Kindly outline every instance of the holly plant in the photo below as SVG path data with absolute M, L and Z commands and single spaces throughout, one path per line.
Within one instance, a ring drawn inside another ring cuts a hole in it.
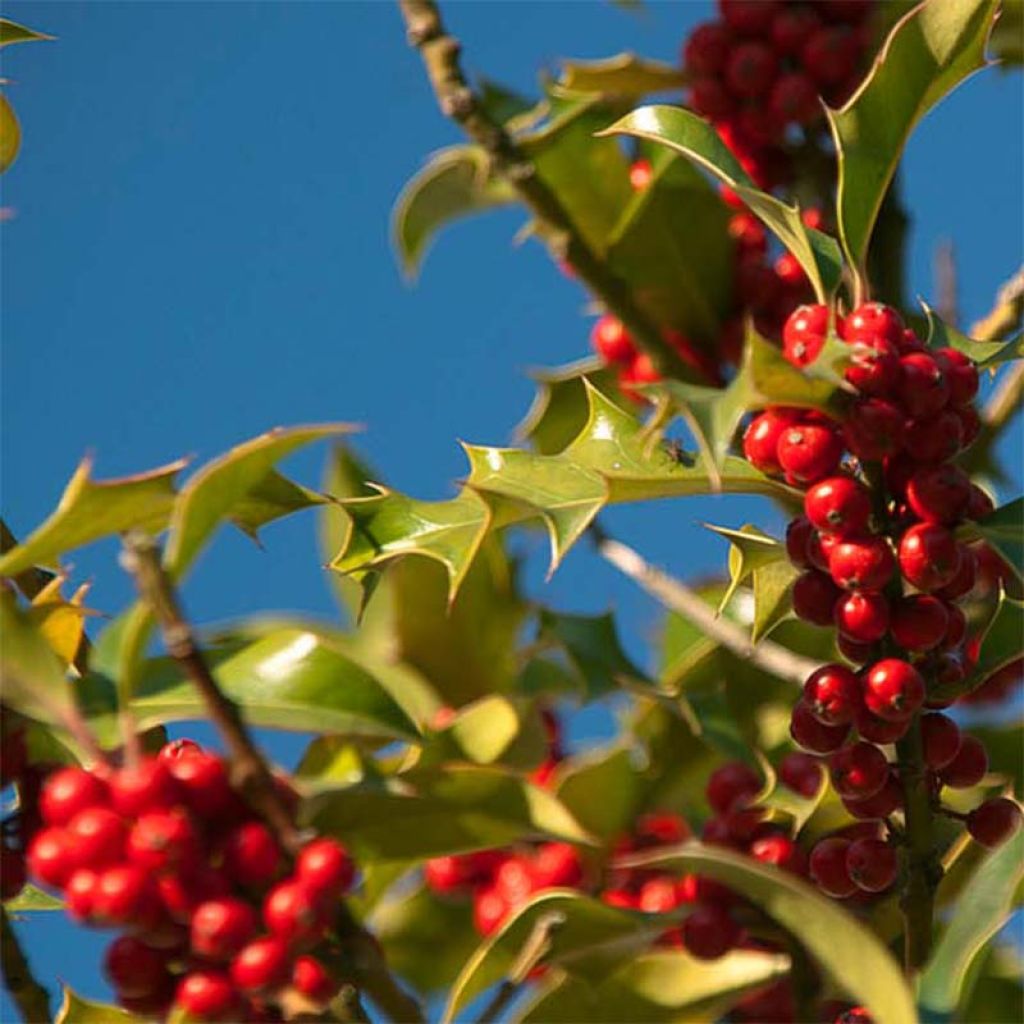
M 466 444 L 467 473 L 454 498 L 426 502 L 386 486 L 348 443 L 346 423 L 271 430 L 189 473 L 181 462 L 120 479 L 96 479 L 84 460 L 49 517 L 19 540 L 3 527 L 3 975 L 26 1021 L 205 1021 L 996 1022 L 1020 1019 L 1019 951 L 1004 939 L 1022 888 L 1021 727 L 1010 720 L 1023 669 L 1022 507 L 997 445 L 1022 395 L 1021 275 L 1002 289 L 992 314 L 963 333 L 950 312 L 907 303 L 899 159 L 915 124 L 965 79 L 1001 58 L 1004 73 L 1020 60 L 1020 3 L 723 0 L 683 43 L 679 67 L 627 54 L 561 64 L 531 100 L 493 83 L 470 84 L 433 0 L 399 0 L 405 26 L 442 110 L 463 128 L 467 141 L 433 154 L 397 199 L 392 232 L 402 269 L 415 276 L 435 235 L 455 219 L 512 203 L 526 209 L 528 233 L 591 295 L 593 356 L 537 375 L 537 397 L 511 448 Z M 343 615 L 337 626 L 265 615 L 211 630 L 188 621 L 177 587 L 223 525 L 246 532 L 313 509 Z M 722 492 L 758 495 L 791 517 L 783 538 L 747 522 L 709 525 L 724 560 L 720 576 L 687 582 L 669 575 L 602 528 L 606 505 Z M 614 617 L 569 615 L 524 592 L 509 536 L 539 529 L 548 538 L 552 572 L 580 540 L 666 608 L 651 673 L 628 656 Z M 102 966 L 117 1007 L 38 982 L 48 950 L 27 960 L 16 935 L 19 918 L 60 912 L 107 942 Z M 65 566 L 67 553 L 115 534 L 139 598 L 88 637 L 91 609 Z M 615 696 L 619 731 L 605 745 L 567 749 L 564 716 Z M 311 738 L 292 774 L 270 763 L 252 729 L 291 729 Z M 330 442 L 326 476 L 316 487 L 287 478 L 275 465 L 301 446 Z M 5 98 L 3 165 L 17 154 L 18 125 Z M 180 722 L 211 722 L 220 742 L 203 749 Z M 4 20 L 2 44 L 47 38 Z

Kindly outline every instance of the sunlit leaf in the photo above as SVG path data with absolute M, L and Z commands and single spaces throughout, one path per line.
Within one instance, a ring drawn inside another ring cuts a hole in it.
M 55 897 L 31 884 L 26 884 L 15 898 L 3 902 L 3 907 L 8 913 L 14 914 L 53 911 L 63 909 L 64 905 L 63 901 Z
M 750 641 L 757 643 L 775 629 L 792 611 L 792 587 L 800 572 L 787 559 L 757 568 L 753 573 L 754 618 Z
M 972 339 L 939 318 L 927 304 L 922 302 L 929 325 L 928 344 L 933 348 L 942 348 L 951 347 L 965 354 L 977 364 L 980 369 L 993 368 L 1008 361 L 1024 357 L 1024 337 L 1020 336 L 1007 341 L 979 341 Z
M 271 471 L 232 506 L 229 517 L 231 521 L 254 540 L 258 540 L 259 528 L 277 519 L 298 511 L 328 501 L 324 496 L 292 481 L 275 470 Z
M 839 174 L 837 209 L 840 234 L 849 263 L 862 273 L 874 223 L 909 136 L 923 116 L 962 81 L 985 64 L 985 46 L 999 3 L 995 0 L 925 0 L 895 25 L 868 77 L 842 109 L 827 112 L 838 152 Z
M 0 47 L 15 43 L 44 40 L 51 40 L 56 37 L 29 28 L 14 22 L 6 18 L 0 18 Z
M 18 154 L 21 143 L 21 131 L 17 116 L 6 96 L 0 93 L 0 173 L 4 172 L 12 165 Z
M 730 583 L 719 605 L 719 614 L 728 605 L 739 586 L 747 582 L 757 569 L 785 560 L 786 556 L 785 546 L 752 524 L 747 524 L 738 529 L 733 529 L 705 523 L 706 528 L 730 541 L 729 560 Z
M 591 92 L 636 99 L 651 93 L 682 88 L 686 81 L 686 77 L 677 66 L 640 57 L 634 53 L 624 52 L 608 58 L 584 61 L 567 61 L 563 63 L 559 84 L 570 91 Z
M 607 841 L 626 832 L 633 821 L 643 792 L 640 775 L 629 750 L 619 747 L 608 750 L 591 751 L 571 758 L 560 767 L 557 795 L 585 829 L 600 838 Z
M 421 763 L 432 763 L 439 760 L 462 760 L 483 765 L 499 763 L 522 770 L 535 768 L 543 761 L 547 753 L 546 735 L 540 716 L 533 704 L 521 699 L 515 700 L 492 694 L 462 707 L 450 723 L 436 734 L 424 750 Z
M 113 1005 L 95 1002 L 78 996 L 69 988 L 64 987 L 62 1003 L 55 1019 L 55 1024 L 143 1024 L 146 1018 L 136 1016 Z

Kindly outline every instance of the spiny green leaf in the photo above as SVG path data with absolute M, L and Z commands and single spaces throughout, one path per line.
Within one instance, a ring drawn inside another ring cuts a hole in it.
M 927 304 L 922 303 L 929 326 L 928 344 L 934 349 L 951 347 L 965 354 L 977 364 L 980 369 L 993 368 L 1006 362 L 1024 357 L 1024 337 L 1020 336 L 1011 340 L 999 342 L 979 341 L 973 340 L 939 318 Z
M 34 565 L 54 565 L 59 555 L 104 537 L 136 528 L 157 532 L 167 524 L 175 499 L 175 478 L 186 464 L 185 459 L 135 476 L 99 481 L 91 479 L 92 460 L 88 458 L 82 461 L 66 487 L 54 512 L 19 545 L 0 557 L 0 576 L 12 576 Z
M 1024 829 L 1019 831 L 999 848 L 988 855 L 964 890 L 958 906 L 921 977 L 918 998 L 925 1011 L 953 1014 L 960 1002 L 962 987 L 972 962 L 1008 918 L 1012 909 L 1015 890 L 1024 879 Z
M 999 5 L 998 0 L 925 0 L 895 25 L 867 78 L 842 109 L 827 112 L 838 153 L 839 175 L 837 210 L 840 235 L 847 258 L 855 271 L 862 275 L 873 226 L 908 137 L 922 117 L 961 82 L 985 64 L 985 45 Z
M 586 830 L 607 842 L 626 832 L 634 820 L 642 794 L 641 778 L 629 750 L 618 746 L 608 750 L 591 751 L 574 757 L 563 763 L 558 776 L 557 796 Z
M 461 760 L 484 765 L 499 764 L 519 770 L 529 770 L 537 767 L 547 755 L 547 740 L 540 716 L 533 703 L 520 699 L 514 700 L 503 696 L 491 695 L 462 707 L 451 723 L 434 735 L 424 749 L 420 764 L 429 764 L 447 760 Z
M 720 615 L 730 602 L 738 587 L 747 581 L 757 569 L 787 559 L 784 546 L 752 524 L 747 524 L 738 529 L 733 529 L 704 523 L 707 529 L 729 540 L 730 544 L 729 559 L 730 583 L 721 600 L 718 611 Z
M 362 574 L 396 558 L 415 553 L 441 562 L 449 574 L 452 596 L 458 591 L 488 531 L 539 517 L 547 528 L 551 542 L 552 570 L 605 504 L 710 492 L 712 486 L 706 471 L 694 465 L 692 457 L 674 458 L 653 442 L 637 421 L 586 383 L 589 406 L 588 422 L 576 439 L 559 455 L 545 456 L 514 449 L 465 446 L 472 467 L 466 485 L 457 498 L 441 502 L 422 502 L 386 489 L 376 496 L 344 503 L 353 521 L 352 532 L 330 566 L 337 571 Z M 792 493 L 783 483 L 769 479 L 740 458 L 726 458 L 721 474 L 721 490 L 786 497 Z
M 638 108 L 606 129 L 602 134 L 624 134 L 664 144 L 695 161 L 731 188 L 795 256 L 806 273 L 820 301 L 825 302 L 839 284 L 842 267 L 839 245 L 830 236 L 806 226 L 801 219 L 799 207 L 789 205 L 758 189 L 710 123 L 687 110 L 678 107 L 655 105 Z
M 392 225 L 393 240 L 403 270 L 407 277 L 414 277 L 433 238 L 439 230 L 455 220 L 464 216 L 515 202 L 516 192 L 502 179 L 491 175 L 488 156 L 479 146 L 460 145 L 445 149 L 433 155 L 425 167 L 407 183 L 395 204 Z
M 19 122 L 10 103 L 4 94 L 0 93 L 0 174 L 5 171 L 12 165 L 18 154 L 21 143 L 21 131 Z
M 142 1024 L 146 1018 L 136 1016 L 114 1005 L 100 1003 L 78 997 L 69 987 L 63 987 L 63 1000 L 55 1019 L 55 1024 Z
M 620 97 L 639 98 L 650 93 L 682 88 L 686 81 L 686 75 L 673 65 L 640 57 L 634 53 L 624 52 L 608 58 L 584 61 L 567 61 L 563 63 L 559 84 L 569 91 L 591 92 Z
M 992 547 L 1000 553 L 1019 578 L 1024 579 L 1024 496 L 1001 506 L 974 526 L 975 532 Z
M 372 780 L 346 787 L 314 787 L 304 805 L 304 819 L 319 832 L 337 836 L 352 846 L 358 859 L 385 861 L 425 858 L 503 846 L 525 838 L 548 837 L 584 844 L 593 841 L 554 795 L 500 768 L 452 764 L 444 767 L 410 771 L 393 780 Z
M 309 507 L 324 504 L 328 499 L 322 495 L 290 480 L 275 470 L 271 470 L 264 479 L 260 481 L 232 506 L 229 519 L 250 537 L 258 543 L 258 532 L 261 527 L 280 518 Z
M 917 1019 L 913 999 L 894 957 L 858 919 L 810 885 L 788 873 L 727 850 L 689 843 L 667 850 L 624 858 L 623 865 L 674 867 L 718 880 L 740 893 L 795 936 L 837 986 L 852 999 L 865 1006 L 877 1024 L 916 1024 Z
M 751 639 L 752 643 L 757 643 L 766 636 L 789 615 L 792 609 L 792 587 L 800 573 L 787 559 L 758 567 L 753 573 L 754 617 Z
M 4 910 L 11 914 L 15 914 L 61 910 L 64 906 L 63 901 L 30 884 L 26 884 L 15 898 L 3 902 Z
M 52 40 L 56 37 L 26 27 L 6 18 L 0 18 L 0 47 L 15 43 L 46 40 Z
M 1000 15 L 996 21 L 990 39 L 991 52 L 999 61 L 998 67 L 1002 70 L 1012 70 L 1024 62 L 1024 0 L 1003 0 L 1000 10 Z

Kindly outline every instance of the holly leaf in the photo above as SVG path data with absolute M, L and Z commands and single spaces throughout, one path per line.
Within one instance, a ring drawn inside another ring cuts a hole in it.
M 737 530 L 705 523 L 706 528 L 730 541 L 730 547 L 728 560 L 730 582 L 719 604 L 718 613 L 721 614 L 732 599 L 738 587 L 746 582 L 759 569 L 786 560 L 785 546 L 752 524 L 746 524 Z
M 622 858 L 621 865 L 637 867 L 671 867 L 713 878 L 740 893 L 799 940 L 835 985 L 854 1001 L 864 1006 L 878 1024 L 916 1024 L 917 1020 L 913 997 L 892 954 L 863 923 L 809 884 L 784 871 L 721 848 L 706 847 L 694 842 L 664 850 Z
M 754 618 L 750 641 L 756 644 L 774 630 L 792 612 L 792 586 L 801 573 L 787 559 L 758 567 L 753 573 Z
M 462 217 L 516 202 L 516 192 L 504 180 L 491 174 L 489 157 L 482 148 L 472 145 L 459 145 L 442 150 L 431 157 L 425 167 L 408 182 L 397 199 L 392 216 L 393 243 L 406 278 L 414 278 L 433 239 L 439 230 Z
M 26 27 L 6 18 L 0 18 L 0 48 L 10 44 L 34 41 L 52 40 L 56 37 Z
M 919 1002 L 930 1020 L 952 1020 L 961 1001 L 964 987 L 971 965 L 990 940 L 1006 922 L 1013 910 L 1015 893 L 1024 879 L 1024 830 L 1018 830 L 1014 836 L 987 856 L 965 887 L 958 905 L 921 976 L 919 987 Z
M 568 91 L 597 93 L 614 97 L 636 99 L 648 94 L 682 88 L 686 83 L 686 75 L 673 65 L 640 57 L 634 53 L 624 52 L 607 58 L 583 61 L 579 60 L 563 62 L 559 84 Z
M 41 912 L 61 910 L 65 907 L 63 901 L 30 884 L 26 884 L 14 898 L 5 901 L 3 905 L 5 911 L 15 915 L 25 913 Z
M 55 1024 L 144 1024 L 145 1018 L 134 1015 L 113 1005 L 100 1003 L 84 999 L 65 986 L 63 990 L 62 1002 L 55 1019 Z
M 329 501 L 326 497 L 292 481 L 275 470 L 271 471 L 231 507 L 229 519 L 248 536 L 259 544 L 258 531 L 262 526 L 293 513 Z
M 989 516 L 973 525 L 972 531 L 998 551 L 1020 579 L 1024 580 L 1024 498 L 1018 498 L 995 510 Z
M 537 709 L 532 703 L 521 699 L 516 700 L 492 694 L 462 707 L 449 725 L 435 733 L 424 749 L 419 765 L 431 764 L 447 760 L 462 760 L 483 765 L 499 763 L 522 771 L 534 769 L 542 762 L 547 754 L 546 734 Z
M 11 104 L 4 95 L 0 93 L 0 173 L 6 171 L 14 162 L 20 149 L 21 141 L 21 131 L 19 122 Z
M 832 237 L 804 225 L 798 205 L 791 206 L 758 189 L 710 123 L 683 108 L 659 105 L 638 108 L 603 131 L 601 135 L 626 135 L 666 145 L 702 166 L 735 192 L 749 208 L 779 239 L 798 261 L 805 272 L 820 302 L 826 302 L 839 283 L 842 267 L 839 246 Z
M 82 461 L 66 487 L 55 511 L 20 544 L 0 557 L 0 576 L 13 576 L 35 565 L 53 566 L 60 555 L 105 537 L 136 528 L 158 533 L 167 524 L 175 499 L 175 478 L 187 463 L 184 459 L 135 476 L 99 481 L 91 479 L 92 459 L 88 457 Z
M 936 699 L 943 700 L 950 696 L 956 697 L 972 691 L 1001 669 L 1021 658 L 1021 638 L 1024 634 L 1024 602 L 1013 599 L 1003 592 L 1000 596 L 998 605 L 981 638 L 978 659 L 967 681 L 935 688 Z
M 563 762 L 558 775 L 557 796 L 587 831 L 607 842 L 627 831 L 639 808 L 643 790 L 640 777 L 629 750 L 622 747 L 616 747 L 609 750 L 589 751 Z
M 963 0 L 955 3 L 927 0 L 909 11 L 892 29 L 872 69 L 850 100 L 840 110 L 826 110 L 836 146 L 839 170 L 837 210 L 840 237 L 849 263 L 862 277 L 872 231 L 884 197 L 898 165 L 908 137 L 924 115 L 969 76 L 985 65 L 985 46 L 999 6 L 998 0 Z
M 933 348 L 942 348 L 951 347 L 965 354 L 977 364 L 979 369 L 990 369 L 1009 361 L 1024 357 L 1024 336 L 1019 335 L 1015 338 L 1007 341 L 983 341 L 973 340 L 942 320 L 926 303 L 921 302 L 929 325 L 928 345 Z

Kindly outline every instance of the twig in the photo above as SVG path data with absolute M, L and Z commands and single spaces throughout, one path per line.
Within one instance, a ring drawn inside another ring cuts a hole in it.
M 603 305 L 623 322 L 636 344 L 648 354 L 660 372 L 691 382 L 702 382 L 669 345 L 658 328 L 636 303 L 631 290 L 590 248 L 556 194 L 543 181 L 531 161 L 504 128 L 487 114 L 459 67 L 460 43 L 446 32 L 435 0 L 398 0 L 410 44 L 419 51 L 442 113 L 459 124 L 468 136 L 488 154 L 494 173 L 505 179 L 536 218 L 541 232 L 557 257 L 569 264 L 580 280 L 602 301 Z
M 982 341 L 995 341 L 1007 336 L 1020 325 L 1024 308 L 1024 266 L 1001 287 L 998 293 L 992 310 L 984 317 L 972 325 L 968 333 L 971 338 Z
M 34 976 L 5 910 L 0 906 L 0 958 L 4 983 L 26 1024 L 40 1024 L 51 1020 L 49 993 Z
M 500 984 L 491 1000 L 478 1017 L 479 1024 L 490 1024 L 498 1019 L 502 1013 L 514 999 L 532 971 L 550 952 L 552 934 L 565 923 L 565 915 L 558 911 L 550 911 L 540 915 L 535 922 L 531 932 L 516 958 L 506 977 Z
M 938 311 L 940 316 L 946 323 L 957 326 L 959 321 L 958 277 L 953 243 L 947 239 L 939 243 L 934 254 L 934 269 Z
M 596 533 L 595 540 L 598 551 L 606 560 L 632 579 L 668 608 L 694 624 L 738 657 L 776 676 L 802 685 L 809 674 L 819 667 L 820 663 L 793 652 L 767 639 L 753 645 L 742 627 L 715 613 L 698 594 L 683 583 L 646 562 L 635 550 L 615 540 Z
M 1024 362 L 1017 362 L 1011 366 L 1003 376 L 983 408 L 981 418 L 986 429 L 994 434 L 999 432 L 1009 419 L 1020 410 L 1022 393 L 1024 389 Z

